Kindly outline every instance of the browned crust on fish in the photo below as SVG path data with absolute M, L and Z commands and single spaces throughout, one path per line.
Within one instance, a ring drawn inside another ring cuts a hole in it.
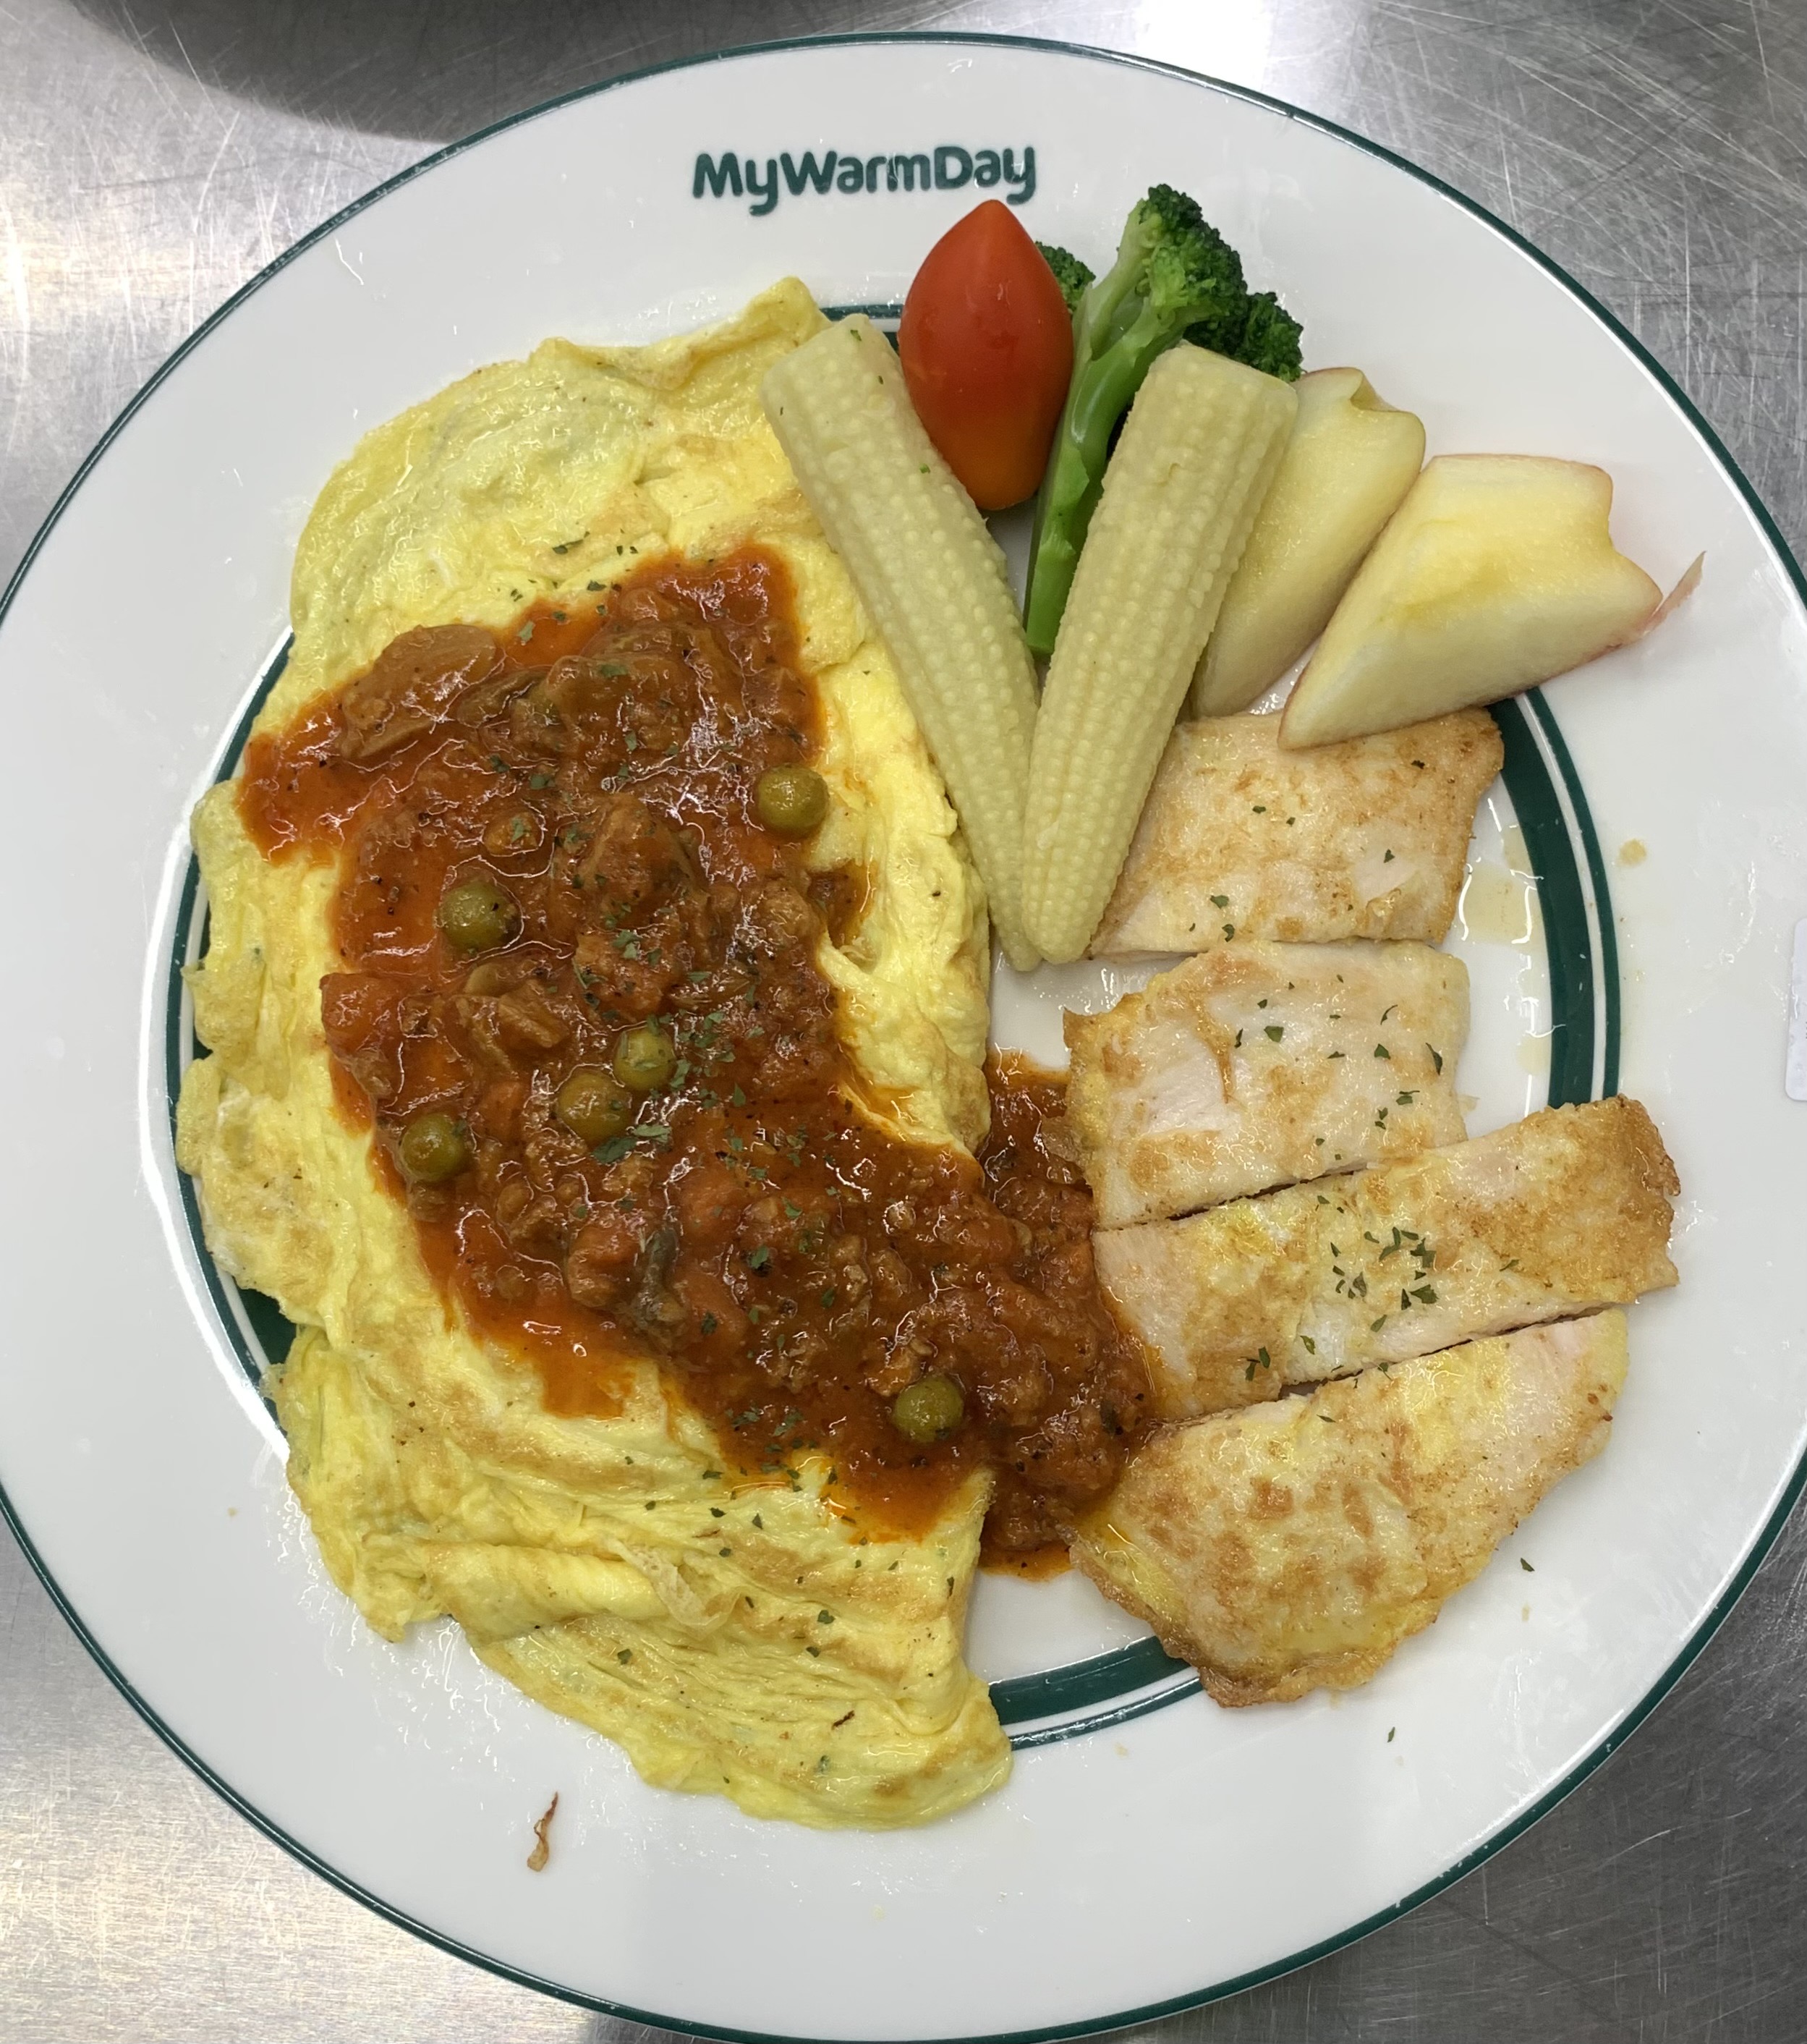
M 1417 944 L 1296 946 L 1241 941 L 1195 956 L 1099 1016 L 1066 1016 L 1064 1030 L 1071 1058 L 1067 1116 L 1097 1203 L 1099 1224 L 1113 1227 L 1191 1212 L 1221 1201 L 1462 1140 L 1465 1132 L 1454 1089 L 1456 1062 L 1467 1029 L 1467 974 L 1460 960 Z
M 1616 1312 L 1467 1345 L 1243 1412 L 1222 1414 L 1153 1436 L 1138 1452 L 1111 1498 L 1081 1526 L 1072 1547 L 1075 1562 L 1110 1596 L 1152 1626 L 1168 1651 L 1195 1665 L 1209 1694 L 1226 1706 L 1294 1700 L 1318 1688 L 1351 1688 L 1368 1681 L 1404 1640 L 1433 1621 L 1445 1599 L 1479 1573 L 1498 1544 L 1556 1482 L 1603 1447 L 1625 1364 L 1624 1315 Z
M 1288 752 L 1278 746 L 1279 716 L 1215 717 L 1180 724 L 1170 740 L 1114 894 L 1091 947 L 1091 955 L 1202 951 L 1237 937 L 1317 943 L 1356 938 L 1441 942 L 1454 918 L 1476 805 L 1504 761 L 1499 729 L 1486 710 L 1467 709 L 1384 733 Z
M 1541 1111 L 1476 1140 L 1352 1174 L 1333 1184 L 1295 1187 L 1183 1219 L 1098 1231 L 1094 1246 L 1100 1282 L 1118 1316 L 1149 1350 L 1156 1397 L 1176 1420 L 1254 1403 L 1382 1361 L 1397 1362 L 1462 1341 L 1630 1301 L 1677 1281 L 1667 1247 L 1679 1181 L 1649 1115 L 1638 1101 L 1622 1097 Z

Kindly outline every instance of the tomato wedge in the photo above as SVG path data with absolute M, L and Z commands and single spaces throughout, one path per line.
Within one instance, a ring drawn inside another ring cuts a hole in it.
M 1072 362 L 1072 325 L 1058 284 L 1032 239 L 1007 206 L 994 199 L 979 205 L 931 248 L 909 288 L 898 335 L 899 354 L 911 399 L 932 440 L 981 510 L 999 509 L 1030 497 L 1039 483 L 1067 392 Z

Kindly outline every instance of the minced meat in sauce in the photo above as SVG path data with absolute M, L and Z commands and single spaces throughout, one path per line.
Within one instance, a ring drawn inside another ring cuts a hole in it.
M 1089 1193 L 1045 1139 L 1062 1083 L 1012 1058 L 992 1064 L 992 1129 L 977 1158 L 890 1136 L 851 1105 L 864 1093 L 815 949 L 857 927 L 865 886 L 857 871 L 811 872 L 801 843 L 761 823 L 754 789 L 767 769 L 808 762 L 820 743 L 815 690 L 800 671 L 785 571 L 771 555 L 754 549 L 710 563 L 659 563 L 564 611 L 539 606 L 505 633 L 459 624 L 406 632 L 364 674 L 249 748 L 239 799 L 265 855 L 330 847 L 343 862 L 332 932 L 343 965 L 321 982 L 321 1016 L 343 1108 L 375 1126 L 382 1168 L 411 1210 L 428 1263 L 477 1324 L 531 1358 L 551 1409 L 570 1416 L 617 1410 L 622 1356 L 656 1354 L 669 1385 L 713 1424 L 728 1466 L 780 1481 L 803 1452 L 830 1459 L 831 1498 L 900 1531 L 926 1525 L 965 1471 L 996 1467 L 987 1558 L 1028 1566 L 1114 1479 L 1149 1405 L 1142 1358 L 1106 1308 L 1093 1275 Z M 574 1070 L 609 1093 L 617 1049 L 634 1031 L 664 1083 L 616 1097 L 627 1124 L 602 1141 L 584 1140 L 554 1105 Z M 897 1396 L 929 1377 L 952 1380 L 963 1416 L 946 1438 L 917 1440 L 900 1429 Z

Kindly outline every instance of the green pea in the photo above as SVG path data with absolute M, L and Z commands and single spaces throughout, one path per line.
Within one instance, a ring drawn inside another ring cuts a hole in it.
M 398 1145 L 400 1160 L 405 1174 L 417 1183 L 438 1183 L 454 1176 L 466 1167 L 471 1158 L 470 1141 L 463 1124 L 445 1112 L 431 1112 L 416 1116 L 405 1128 Z
M 808 835 L 820 825 L 828 812 L 828 789 L 822 775 L 807 766 L 789 765 L 772 768 L 760 775 L 755 786 L 755 809 L 762 823 L 782 835 L 800 837 Z
M 621 1082 L 600 1066 L 579 1066 L 570 1074 L 558 1090 L 553 1105 L 558 1119 L 585 1143 L 593 1146 L 622 1134 L 631 1123 L 634 1103 Z
M 621 1085 L 636 1092 L 651 1092 L 666 1085 L 676 1067 L 676 1053 L 670 1038 L 654 1024 L 644 1024 L 628 1030 L 618 1039 L 612 1058 L 612 1073 Z
M 498 947 L 509 941 L 520 926 L 520 911 L 512 896 L 497 882 L 485 876 L 461 882 L 447 890 L 442 898 L 438 912 L 439 925 L 450 943 L 457 950 L 472 954 Z
M 960 1385 L 950 1377 L 931 1374 L 905 1388 L 892 1401 L 892 1420 L 900 1431 L 913 1441 L 926 1444 L 947 1437 L 961 1424 L 965 1412 L 964 1397 Z

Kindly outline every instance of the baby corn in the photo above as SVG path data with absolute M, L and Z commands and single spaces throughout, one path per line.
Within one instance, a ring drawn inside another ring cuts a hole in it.
M 993 924 L 1014 966 L 1028 970 L 1038 961 L 1023 931 L 1020 901 L 1023 806 L 1037 705 L 1034 667 L 997 548 L 976 508 L 934 447 L 913 409 L 897 359 L 883 335 L 863 315 L 854 315 L 832 325 L 773 365 L 762 385 L 764 406 L 813 511 L 842 559 L 896 664 L 905 692 L 943 776 L 987 890 Z
M 1157 359 L 1138 393 L 1110 463 L 1057 640 L 1033 747 L 1025 825 L 1022 914 L 1030 941 L 1049 959 L 1061 962 L 1081 955 L 1107 905 L 1172 727 L 1291 428 L 1298 402 L 1291 385 L 1199 348 L 1180 343 Z

